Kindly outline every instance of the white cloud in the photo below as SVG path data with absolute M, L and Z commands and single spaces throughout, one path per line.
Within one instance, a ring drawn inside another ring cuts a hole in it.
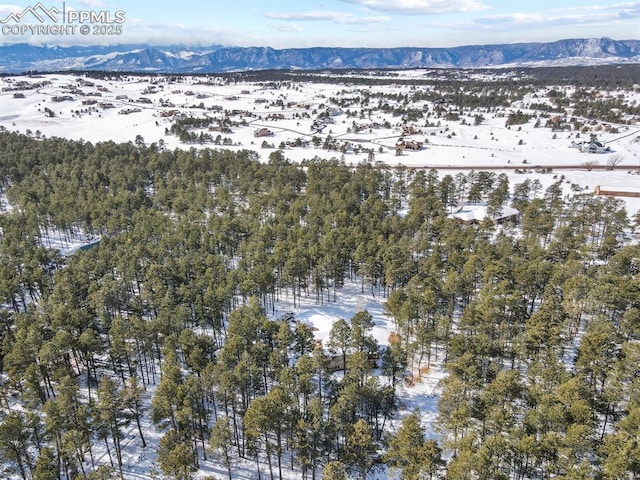
M 299 32 L 303 31 L 302 27 L 296 24 L 292 23 L 290 24 L 280 24 L 275 27 L 276 30 L 282 32 Z
M 20 7 L 16 5 L 14 5 L 0 4 L 0 19 L 3 19 L 8 15 L 12 13 L 19 13 L 23 11 L 24 7 Z
M 607 9 L 602 9 L 597 11 L 595 10 L 588 13 L 579 13 L 560 15 L 528 14 L 529 13 L 514 13 L 502 15 L 481 17 L 469 22 L 469 26 L 481 27 L 483 26 L 494 27 L 499 26 L 503 28 L 526 27 L 546 26 L 544 27 L 563 26 L 571 27 L 582 25 L 599 25 L 604 26 L 613 23 L 622 19 L 629 19 L 640 17 L 640 11 L 625 10 L 618 12 Z
M 319 11 L 308 11 L 310 12 L 292 13 L 267 13 L 267 17 L 274 19 L 289 21 L 330 21 L 337 22 L 349 16 L 351 14 L 337 12 Z
M 107 4 L 101 0 L 80 0 L 79 3 L 85 6 L 92 8 L 100 8 L 107 7 Z
M 450 13 L 476 11 L 488 8 L 481 0 L 340 0 L 344 2 L 361 5 L 373 10 L 401 14 L 421 14 L 425 15 Z
M 268 13 L 267 16 L 272 19 L 288 21 L 325 21 L 340 24 L 357 25 L 390 22 L 390 18 L 386 16 L 366 17 L 359 17 L 349 13 L 322 11 L 308 11 L 310 12 L 292 13 Z
M 539 14 L 512 13 L 503 15 L 481 17 L 474 20 L 473 23 L 480 25 L 519 24 L 537 24 L 545 22 L 549 20 L 549 18 Z
M 619 3 L 610 5 L 595 5 L 583 6 L 563 7 L 551 9 L 552 12 L 568 12 L 591 11 L 616 10 L 629 10 L 633 11 L 640 12 L 640 1 L 634 2 Z

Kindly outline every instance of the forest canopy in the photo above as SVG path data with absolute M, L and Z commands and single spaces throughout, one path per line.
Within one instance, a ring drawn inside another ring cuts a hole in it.
M 337 159 L 312 159 L 294 165 L 278 150 L 262 163 L 254 151 L 168 150 L 155 145 L 81 142 L 57 138 L 37 139 L 6 131 L 0 131 L 0 187 L 3 200 L 0 218 L 0 356 L 1 374 L 0 459 L 20 478 L 100 478 L 123 474 L 123 431 L 133 431 L 140 448 L 145 448 L 145 420 L 163 434 L 155 452 L 161 472 L 174 478 L 189 478 L 203 462 L 216 461 L 232 475 L 234 462 L 244 458 L 267 466 L 272 479 L 291 468 L 306 478 L 365 478 L 376 469 L 391 468 L 404 478 L 512 478 L 619 479 L 640 476 L 639 422 L 640 252 L 623 202 L 578 191 L 564 196 L 561 177 L 546 190 L 528 178 L 512 186 L 505 175 L 486 171 L 452 175 L 365 162 L 352 168 Z M 274 315 L 280 297 L 331 304 L 347 282 L 382 300 L 397 332 L 382 349 L 372 336 L 372 316 L 364 310 L 334 324 L 324 350 L 316 348 L 310 327 Z M 438 360 L 447 371 L 438 404 L 438 439 L 427 439 L 417 411 L 398 420 L 400 384 Z M 459 202 L 480 200 L 496 213 L 509 204 L 522 212 L 518 225 L 462 224 L 447 216 Z M 93 247 L 65 256 L 47 243 L 56 234 L 72 244 L 80 235 L 96 237 Z M 108 451 L 99 462 L 95 451 Z

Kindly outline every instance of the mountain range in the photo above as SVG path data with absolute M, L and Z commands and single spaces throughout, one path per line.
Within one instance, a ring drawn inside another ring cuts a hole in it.
M 173 73 L 214 73 L 236 71 L 278 69 L 320 70 L 325 69 L 418 68 L 432 67 L 451 68 L 475 68 L 529 66 L 582 65 L 640 63 L 640 40 L 615 40 L 608 38 L 591 38 L 587 39 L 568 39 L 545 43 L 528 43 L 462 46 L 447 48 L 333 48 L 329 47 L 274 49 L 269 47 L 233 47 L 217 45 L 205 47 L 123 45 L 101 46 L 37 46 L 26 44 L 0 45 L 0 72 L 11 73 L 34 71 L 90 70 L 113 71 Z

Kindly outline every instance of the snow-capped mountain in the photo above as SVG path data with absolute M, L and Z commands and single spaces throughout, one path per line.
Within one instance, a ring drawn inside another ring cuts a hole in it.
M 210 73 L 232 71 L 266 69 L 299 69 L 312 70 L 332 68 L 411 68 L 430 67 L 473 68 L 511 66 L 584 65 L 610 63 L 640 63 L 640 40 L 614 40 L 607 38 L 561 40 L 548 43 L 529 43 L 494 45 L 479 45 L 448 48 L 333 48 L 326 47 L 282 49 L 278 50 L 268 47 L 235 47 L 215 46 L 190 48 L 182 46 L 157 47 L 133 45 L 56 47 L 19 44 L 0 47 L 0 72 L 79 70 L 184 73 Z

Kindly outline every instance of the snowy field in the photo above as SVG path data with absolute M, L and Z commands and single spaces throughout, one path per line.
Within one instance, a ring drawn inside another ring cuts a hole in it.
M 342 159 L 349 165 L 373 160 L 390 166 L 401 165 L 414 168 L 433 168 L 446 172 L 490 169 L 508 174 L 512 184 L 538 177 L 544 186 L 554 182 L 553 175 L 534 173 L 541 168 L 552 168 L 554 175 L 564 175 L 567 185 L 576 184 L 592 192 L 599 183 L 623 188 L 640 186 L 640 126 L 600 124 L 590 126 L 591 132 L 556 131 L 544 126 L 546 119 L 536 128 L 533 119 L 522 125 L 506 127 L 506 117 L 512 112 L 537 113 L 526 109 L 530 102 L 543 103 L 549 88 L 541 88 L 535 97 L 528 95 L 508 108 L 467 110 L 455 121 L 430 116 L 410 123 L 378 107 L 378 99 L 373 98 L 363 107 L 357 101 L 365 94 L 413 95 L 417 88 L 407 85 L 364 87 L 349 84 L 347 75 L 343 83 L 245 82 L 227 82 L 215 77 L 185 77 L 125 76 L 105 80 L 65 74 L 35 76 L 0 77 L 0 127 L 34 136 L 61 137 L 94 142 L 111 140 L 117 142 L 140 141 L 166 148 L 223 148 L 213 143 L 184 143 L 168 131 L 177 118 L 228 119 L 230 131 L 219 132 L 205 127 L 192 132 L 220 136 L 226 149 L 255 149 L 264 162 L 279 147 L 290 161 L 299 162 L 317 157 Z M 571 142 L 587 141 L 591 133 L 610 150 L 602 154 L 586 154 L 571 146 Z M 403 135 L 403 126 L 414 130 L 404 137 L 423 143 L 423 149 L 396 154 L 396 143 Z M 438 79 L 437 71 L 395 71 L 400 79 Z M 640 93 L 612 91 L 610 97 L 625 95 L 629 102 L 640 101 Z M 404 107 L 434 112 L 434 104 L 422 101 Z M 320 129 L 312 127 L 318 116 L 329 117 Z M 615 171 L 604 170 L 613 155 L 618 165 Z M 630 215 L 638 211 L 640 202 L 628 201 Z M 335 141 L 336 150 L 323 149 L 327 137 Z M 271 134 L 263 137 L 254 136 L 259 129 L 267 129 Z M 482 115 L 483 121 L 478 125 L 473 124 L 475 115 Z M 299 139 L 303 146 L 288 146 Z M 312 141 L 314 136 L 321 141 L 316 147 Z
M 573 186 L 592 193 L 597 185 L 607 185 L 622 189 L 637 189 L 640 185 L 640 126 L 615 125 L 615 132 L 597 131 L 598 140 L 611 149 L 607 154 L 585 154 L 570 145 L 577 138 L 575 131 L 552 132 L 551 128 L 535 127 L 533 120 L 521 126 L 505 126 L 505 116 L 520 109 L 526 111 L 527 98 L 513 108 L 464 112 L 465 122 L 428 118 L 438 126 L 427 126 L 424 118 L 410 124 L 417 132 L 406 136 L 424 143 L 421 150 L 396 153 L 396 143 L 407 126 L 398 117 L 374 107 L 379 100 L 371 98 L 369 107 L 363 108 L 356 102 L 337 110 L 336 98 L 346 104 L 364 92 L 408 95 L 415 91 L 409 86 L 358 87 L 344 83 L 290 83 L 279 85 L 256 83 L 226 83 L 216 78 L 178 77 L 172 82 L 169 77 L 125 76 L 119 79 L 97 79 L 65 74 L 0 78 L 0 126 L 36 137 L 61 137 L 89 141 L 142 142 L 164 148 L 222 148 L 256 150 L 264 162 L 282 145 L 285 157 L 295 162 L 319 158 L 339 158 L 352 165 L 373 160 L 391 166 L 402 165 L 415 168 L 437 168 L 441 175 L 487 169 L 509 175 L 511 186 L 527 179 L 538 179 L 544 189 L 562 177 L 567 195 Z M 393 325 L 383 311 L 384 298 L 374 297 L 357 283 L 348 283 L 338 293 L 337 302 L 318 305 L 314 295 L 302 299 L 300 306 L 293 308 L 293 299 L 282 299 L 276 305 L 276 316 L 293 311 L 297 319 L 312 326 L 318 340 L 326 338 L 333 323 L 340 318 L 348 319 L 364 308 L 372 314 L 375 322 L 374 335 L 381 345 L 387 344 Z M 429 436 L 438 436 L 434 426 L 439 390 L 437 384 L 444 374 L 441 364 L 436 362 L 420 382 L 410 387 L 401 386 L 402 413 L 419 407 Z M 125 478 L 146 479 L 160 476 L 154 469 L 155 453 L 160 435 L 148 421 L 145 427 L 149 447 L 142 450 L 132 424 L 124 446 Z M 220 108 L 231 121 L 230 133 L 202 129 L 198 131 L 226 139 L 225 145 L 184 143 L 168 132 L 175 119 L 183 117 L 222 118 Z M 227 472 L 219 465 L 209 461 L 202 464 L 196 478 L 224 478 Z M 84 238 L 69 242 L 51 237 L 49 245 L 69 253 L 80 244 L 88 244 L 96 239 Z M 234 466 L 234 479 L 257 479 L 254 463 L 249 463 Z M 640 210 L 640 199 L 624 199 L 630 217 Z M 313 121 L 323 112 L 332 120 L 322 128 L 312 130 Z M 322 149 L 328 136 L 343 146 L 336 150 Z M 405 78 L 425 78 L 425 71 L 397 72 Z M 603 168 L 615 154 L 618 162 L 617 169 L 609 171 Z M 309 145 L 296 147 L 284 145 L 302 139 Z M 433 110 L 433 104 L 417 104 L 412 108 Z M 254 136 L 261 127 L 272 133 L 264 137 Z M 474 126 L 474 115 L 482 113 L 484 121 Z M 286 478 L 299 478 L 297 472 L 285 471 Z M 320 138 L 321 144 L 314 147 L 313 136 Z M 149 402 L 154 390 L 149 388 L 147 395 Z M 358 111 L 357 115 L 347 115 L 347 110 Z M 583 133 L 579 139 L 586 140 L 590 135 Z

